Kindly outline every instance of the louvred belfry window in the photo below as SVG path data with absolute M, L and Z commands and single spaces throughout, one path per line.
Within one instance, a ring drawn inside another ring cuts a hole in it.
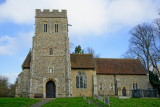
M 55 33 L 58 33 L 58 24 L 55 24 Z
M 47 32 L 47 24 L 44 24 L 44 32 Z

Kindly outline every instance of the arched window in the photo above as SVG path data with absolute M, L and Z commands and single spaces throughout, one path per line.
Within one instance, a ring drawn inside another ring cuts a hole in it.
M 113 90 L 113 83 L 111 81 L 110 89 Z
M 100 82 L 100 90 L 102 90 L 102 82 Z
M 135 84 L 133 82 L 133 91 L 135 88 Z
M 76 79 L 76 88 L 79 88 L 79 76 L 77 74 Z
M 136 89 L 138 89 L 138 87 L 137 83 L 133 83 L 133 90 Z
M 76 76 L 76 88 L 82 88 L 86 89 L 87 87 L 87 77 L 85 73 L 83 72 L 78 72 Z
M 49 50 L 49 54 L 52 55 L 53 55 L 53 49 L 51 47 Z
M 138 89 L 138 86 L 136 82 L 136 89 Z

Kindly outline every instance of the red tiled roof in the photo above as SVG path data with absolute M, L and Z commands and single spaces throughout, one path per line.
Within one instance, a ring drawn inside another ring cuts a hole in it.
M 112 74 L 121 75 L 144 75 L 146 74 L 143 67 L 139 61 L 138 59 L 118 59 L 96 58 L 93 59 L 92 55 L 90 54 L 70 54 L 71 68 L 73 69 L 77 68 L 84 69 L 95 69 L 96 66 L 96 73 L 99 74 L 109 74 L 114 75 Z M 22 68 L 30 68 L 31 55 L 31 51 L 30 51 L 27 56 L 23 64 L 22 63 Z
M 115 59 L 99 58 L 95 58 L 96 68 L 96 73 L 99 74 L 112 74 L 127 75 L 145 75 L 145 72 L 142 66 L 138 60 L 139 59 Z
M 31 55 L 31 51 L 30 50 L 22 65 L 22 68 L 30 68 Z
M 91 54 L 70 54 L 71 68 L 83 68 L 94 69 L 95 67 L 95 63 L 93 58 Z

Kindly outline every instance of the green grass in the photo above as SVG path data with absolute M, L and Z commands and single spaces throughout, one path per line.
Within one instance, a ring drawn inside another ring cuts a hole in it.
M 160 107 L 160 99 L 158 98 L 137 98 L 123 99 L 119 99 L 115 97 L 110 97 L 111 107 Z M 88 99 L 93 99 L 92 97 L 87 97 L 86 100 L 81 97 L 77 97 L 73 98 L 57 98 L 42 106 L 43 107 L 97 107 L 97 105 L 96 105 L 91 102 L 90 101 L 90 105 L 88 104 L 88 100 L 87 99 L 90 98 Z M 0 107 L 28 107 L 33 104 L 39 101 L 40 100 L 35 99 L 23 98 L 0 98 Z M 104 105 L 101 101 L 95 100 L 94 101 L 101 105 L 105 107 L 107 107 L 107 105 Z
M 113 97 L 110 97 L 110 100 L 111 104 L 110 102 L 111 107 L 160 107 L 160 99 L 158 98 L 135 98 L 125 99 L 121 99 Z M 104 106 L 105 107 L 107 107 L 107 105 L 104 105 L 101 101 L 97 100 L 95 100 L 96 102 Z
M 35 99 L 23 98 L 0 98 L 0 107 L 28 107 L 33 104 L 39 101 L 40 100 Z
M 57 98 L 54 100 L 42 106 L 43 107 L 98 107 L 96 105 L 91 102 L 90 101 L 90 105 L 88 104 L 88 100 L 87 99 L 85 100 L 81 97 L 75 97 L 73 98 Z

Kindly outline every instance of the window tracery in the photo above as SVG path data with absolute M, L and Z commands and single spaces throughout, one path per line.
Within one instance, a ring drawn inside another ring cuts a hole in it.
M 87 87 L 87 77 L 85 73 L 83 72 L 78 72 L 76 76 L 76 88 L 82 88 L 86 89 Z

